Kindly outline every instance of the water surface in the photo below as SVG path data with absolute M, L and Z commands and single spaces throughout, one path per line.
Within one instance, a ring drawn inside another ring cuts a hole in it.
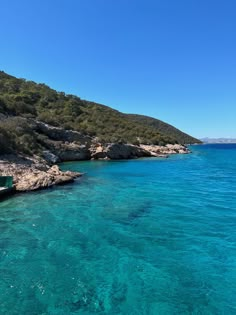
M 236 315 L 236 145 L 205 145 L 192 147 L 193 154 L 173 156 L 168 159 L 145 159 L 110 162 L 106 161 L 66 163 L 61 167 L 65 169 L 84 171 L 85 175 L 72 184 L 34 193 L 22 194 L 4 201 L 0 205 L 0 314 L 19 315 L 122 314 L 126 315 L 213 314 Z

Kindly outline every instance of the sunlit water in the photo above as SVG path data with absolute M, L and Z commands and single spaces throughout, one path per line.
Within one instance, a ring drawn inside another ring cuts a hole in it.
M 0 314 L 17 315 L 122 314 L 126 315 L 213 314 L 236 314 L 236 145 L 206 145 L 192 147 L 193 154 L 173 156 L 168 159 L 145 159 L 126 161 L 65 163 L 62 168 L 87 172 L 84 176 L 73 184 L 33 193 L 19 195 L 1 202 L 0 207 Z

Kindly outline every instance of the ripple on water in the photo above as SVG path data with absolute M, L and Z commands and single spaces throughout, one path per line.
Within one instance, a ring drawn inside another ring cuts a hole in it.
M 22 194 L 1 203 L 0 228 L 1 235 L 0 242 L 0 314 L 56 315 L 75 314 L 126 314 L 133 315 L 204 314 L 236 314 L 236 213 L 236 151 L 233 146 L 230 151 L 207 146 L 195 146 L 192 155 L 176 156 L 166 159 L 144 159 L 136 161 L 65 163 L 64 168 L 86 172 L 86 175 L 74 184 L 28 194 Z

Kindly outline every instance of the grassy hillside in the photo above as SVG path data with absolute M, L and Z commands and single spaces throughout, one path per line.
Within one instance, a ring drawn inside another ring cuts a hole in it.
M 156 130 L 162 134 L 164 134 L 175 139 L 180 143 L 187 144 L 198 143 L 202 142 L 197 139 L 193 137 L 192 137 L 176 128 L 169 124 L 157 119 L 148 116 L 133 114 L 127 114 L 128 117 L 135 122 L 140 123 L 140 124 L 155 128 Z
M 1 152 L 12 150 L 30 153 L 40 152 L 42 148 L 42 135 L 38 135 L 32 128 L 30 124 L 30 118 L 37 119 L 52 125 L 74 130 L 97 137 L 98 141 L 105 142 L 127 142 L 136 144 L 143 143 L 163 144 L 168 143 L 188 143 L 197 142 L 197 140 L 185 134 L 181 137 L 181 132 L 169 125 L 163 123 L 163 128 L 161 129 L 154 124 L 139 120 L 136 116 L 132 116 L 121 113 L 109 107 L 95 103 L 83 100 L 76 96 L 55 91 L 44 84 L 37 84 L 34 82 L 16 78 L 0 71 L 0 148 Z M 7 120 L 1 120 L 1 114 L 9 116 Z M 166 132 L 170 126 L 175 131 L 170 133 Z M 168 128 L 164 128 L 165 124 Z

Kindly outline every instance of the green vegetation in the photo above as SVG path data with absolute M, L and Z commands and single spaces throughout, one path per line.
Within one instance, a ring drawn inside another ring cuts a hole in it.
M 40 143 L 41 143 L 41 139 L 42 135 L 36 133 L 31 123 L 28 119 L 18 116 L 13 117 L 9 117 L 3 120 L 0 119 L 0 154 L 15 152 L 24 153 L 30 155 L 36 153 L 40 153 L 43 148 Z
M 200 143 L 202 142 L 197 139 L 192 137 L 176 128 L 169 124 L 157 119 L 148 116 L 133 114 L 127 114 L 129 115 L 127 116 L 135 122 L 143 125 L 152 127 L 156 129 L 159 132 L 175 139 L 181 144 L 187 144 Z
M 183 143 L 191 143 L 200 141 L 185 134 L 171 126 L 155 119 L 143 116 L 123 114 L 109 107 L 80 99 L 79 97 L 55 91 L 44 84 L 37 84 L 34 82 L 16 78 L 0 71 L 0 152 L 5 153 L 15 151 L 29 154 L 38 153 L 42 150 L 42 139 L 44 136 L 37 133 L 31 125 L 32 119 L 36 119 L 52 125 L 79 131 L 85 134 L 97 137 L 98 141 L 103 142 L 120 142 L 137 144 L 142 143 L 148 144 Z

